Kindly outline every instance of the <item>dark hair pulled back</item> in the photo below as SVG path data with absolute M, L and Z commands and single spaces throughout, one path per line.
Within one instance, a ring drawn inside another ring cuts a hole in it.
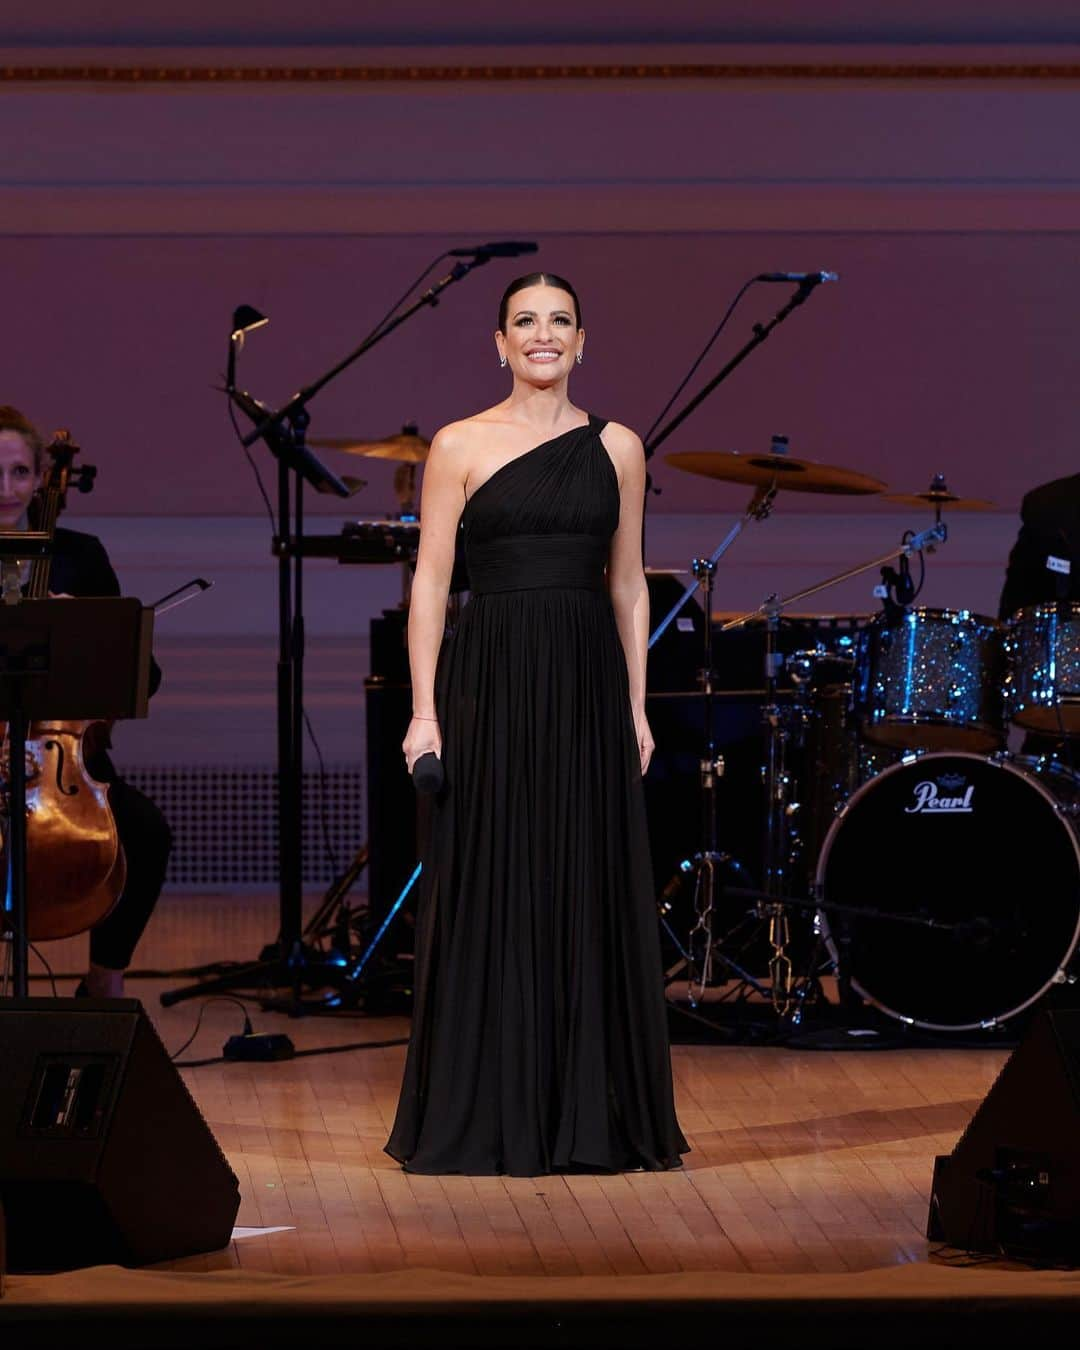
M 503 294 L 499 308 L 498 331 L 505 334 L 509 303 L 513 295 L 526 288 L 538 285 L 545 285 L 565 291 L 570 295 L 573 301 L 577 328 L 582 328 L 581 307 L 575 288 L 566 280 L 555 274 L 544 272 L 535 272 L 517 278 L 510 283 Z

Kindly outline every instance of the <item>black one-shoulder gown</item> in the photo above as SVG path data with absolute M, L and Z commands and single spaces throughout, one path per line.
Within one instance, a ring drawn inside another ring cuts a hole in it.
M 534 1175 L 560 1171 L 672 1168 L 688 1148 L 675 1117 L 653 881 L 625 660 L 605 582 L 605 566 L 621 508 L 616 472 L 599 436 L 605 423 L 591 416 L 587 425 L 547 441 L 500 468 L 469 498 L 462 519 L 472 596 L 442 654 L 436 684 L 446 782 L 437 802 L 423 870 L 418 917 L 414 1017 L 402 1091 L 387 1151 L 413 1172 Z

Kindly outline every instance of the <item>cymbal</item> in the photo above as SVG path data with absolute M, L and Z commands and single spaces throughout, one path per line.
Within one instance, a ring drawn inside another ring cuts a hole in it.
M 413 429 L 406 429 L 400 433 L 377 440 L 365 440 L 354 437 L 310 437 L 308 443 L 315 447 L 339 450 L 345 453 L 366 457 L 386 459 L 415 464 L 425 462 L 431 443 Z
M 908 494 L 886 494 L 881 500 L 894 504 L 916 509 L 927 507 L 937 510 L 944 510 L 966 512 L 990 511 L 996 509 L 996 504 L 990 500 L 960 497 L 947 489 L 932 489 L 928 492 Z
M 857 495 L 882 493 L 887 485 L 881 481 L 855 471 L 782 454 L 744 455 L 738 452 L 701 451 L 672 453 L 666 456 L 666 462 L 681 470 L 724 481 L 805 492 Z

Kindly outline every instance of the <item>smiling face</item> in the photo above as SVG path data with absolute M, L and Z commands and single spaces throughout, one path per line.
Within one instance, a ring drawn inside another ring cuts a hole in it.
M 25 528 L 27 506 L 38 485 L 39 477 L 35 467 L 33 450 L 21 434 L 14 430 L 2 430 L 0 434 L 0 529 Z
M 567 378 L 584 343 L 584 331 L 578 328 L 573 298 L 567 291 L 551 286 L 539 284 L 515 292 L 509 299 L 505 332 L 496 332 L 496 343 L 500 356 L 505 356 L 515 377 L 535 386 L 548 387 Z

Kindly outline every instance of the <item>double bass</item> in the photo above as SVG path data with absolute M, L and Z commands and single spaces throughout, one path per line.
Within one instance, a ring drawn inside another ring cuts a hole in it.
M 88 735 L 101 734 L 101 722 L 38 720 L 30 724 L 26 750 L 27 796 L 27 937 L 30 942 L 72 936 L 95 926 L 113 910 L 126 881 L 126 865 L 109 799 L 109 786 L 89 776 L 83 757 Z M 97 471 L 90 465 L 72 466 L 79 449 L 66 431 L 60 431 L 47 449 L 50 461 L 32 505 L 35 528 L 53 537 L 69 488 L 90 492 Z M 31 561 L 26 594 L 28 599 L 48 599 L 51 557 Z M 0 723 L 3 815 L 0 838 L 6 861 L 8 809 L 7 781 L 9 746 L 6 723 Z

